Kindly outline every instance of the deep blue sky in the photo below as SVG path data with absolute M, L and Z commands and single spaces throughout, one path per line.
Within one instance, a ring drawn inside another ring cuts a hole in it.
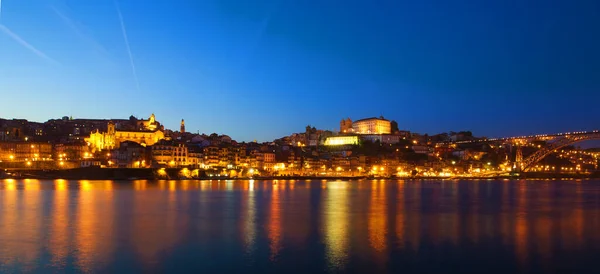
M 378 1 L 238 0 L 233 1 L 179 0 L 158 1 L 118 0 L 139 83 L 137 87 L 115 2 L 111 0 L 1 0 L 2 12 L 0 31 L 0 117 L 41 121 L 66 115 L 81 118 L 126 118 L 132 114 L 145 118 L 153 111 L 168 128 L 177 128 L 181 118 L 185 119 L 189 131 L 226 133 L 238 140 L 269 140 L 300 131 L 308 124 L 325 129 L 337 129 L 341 118 L 356 119 L 381 115 L 398 121 L 400 128 L 430 134 L 453 130 L 472 130 L 476 135 L 497 136 L 593 129 L 600 128 L 597 106 L 600 101 L 600 0 L 553 1 L 497 0 Z

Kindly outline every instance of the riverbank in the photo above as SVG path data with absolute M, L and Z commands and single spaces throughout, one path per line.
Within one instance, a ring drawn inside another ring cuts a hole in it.
M 583 179 L 600 178 L 600 172 L 589 174 L 571 174 L 529 173 L 524 173 L 517 176 L 503 176 L 485 177 L 481 176 L 457 177 L 431 177 L 427 176 L 397 177 L 347 176 L 265 176 L 245 177 L 211 176 L 200 170 L 193 172 L 189 170 L 180 168 L 158 168 L 150 169 L 128 168 L 108 168 L 90 167 L 88 168 L 65 169 L 51 170 L 28 170 L 0 171 L 0 179 L 5 179 L 9 178 L 18 179 L 56 179 L 79 180 L 159 180 L 163 179 L 172 180 L 184 180 L 188 179 L 211 180 L 228 180 L 232 179 L 239 180 L 349 180 L 372 179 L 397 179 L 446 180 L 477 180 L 500 179 Z

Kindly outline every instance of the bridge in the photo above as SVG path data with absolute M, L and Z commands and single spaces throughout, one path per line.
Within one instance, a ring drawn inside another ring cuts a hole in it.
M 456 144 L 482 143 L 489 142 L 502 142 L 520 140 L 542 140 L 547 141 L 563 137 L 584 136 L 592 134 L 596 134 L 599 133 L 599 130 L 595 130 L 593 131 L 588 131 L 568 132 L 564 133 L 544 134 L 533 135 L 521 136 L 508 137 L 498 138 L 481 138 L 472 140 L 464 141 L 451 142 L 449 143 Z
M 552 153 L 562 148 L 579 142 L 593 140 L 600 140 L 600 133 L 597 129 L 593 131 L 585 131 L 549 134 L 544 134 L 524 136 L 497 138 L 485 138 L 466 141 L 452 142 L 450 144 L 471 144 L 493 142 L 510 143 L 517 146 L 517 152 L 515 162 L 516 171 L 528 172 L 537 163 Z M 525 158 L 524 159 L 521 150 L 521 145 L 535 140 L 546 141 L 546 145 Z

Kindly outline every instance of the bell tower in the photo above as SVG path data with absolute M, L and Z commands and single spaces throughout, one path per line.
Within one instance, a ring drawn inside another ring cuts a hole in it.
M 115 148 L 116 140 L 116 129 L 115 124 L 112 120 L 108 122 L 107 131 L 107 132 L 104 136 L 104 148 L 111 149 Z
M 185 123 L 183 118 L 181 121 L 180 127 L 180 131 L 181 133 L 185 133 L 186 132 L 185 129 Z
M 110 135 L 114 135 L 115 133 L 115 125 L 113 121 L 112 120 L 108 122 L 107 131 L 108 134 Z

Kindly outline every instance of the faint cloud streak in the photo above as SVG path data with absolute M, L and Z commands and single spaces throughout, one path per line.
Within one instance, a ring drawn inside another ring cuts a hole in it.
M 46 55 L 46 54 L 42 52 L 26 41 L 18 35 L 5 26 L 1 24 L 0 25 L 0 30 L 9 36 L 18 43 L 38 56 L 54 64 L 60 64 L 60 63 Z
M 117 1 L 114 1 L 118 15 L 120 22 L 122 32 L 126 46 L 127 51 L 129 56 L 131 66 L 133 74 L 136 84 L 137 90 L 140 91 L 140 87 L 138 79 L 134 61 L 130 47 L 126 30 L 124 22 L 120 8 Z
M 109 55 L 105 48 L 101 45 L 94 39 L 88 35 L 84 34 L 80 27 L 78 27 L 76 23 L 70 18 L 53 6 L 49 6 L 57 16 L 61 18 L 66 25 L 81 39 L 86 42 L 92 45 L 94 48 L 96 50 L 103 55 L 107 56 Z

